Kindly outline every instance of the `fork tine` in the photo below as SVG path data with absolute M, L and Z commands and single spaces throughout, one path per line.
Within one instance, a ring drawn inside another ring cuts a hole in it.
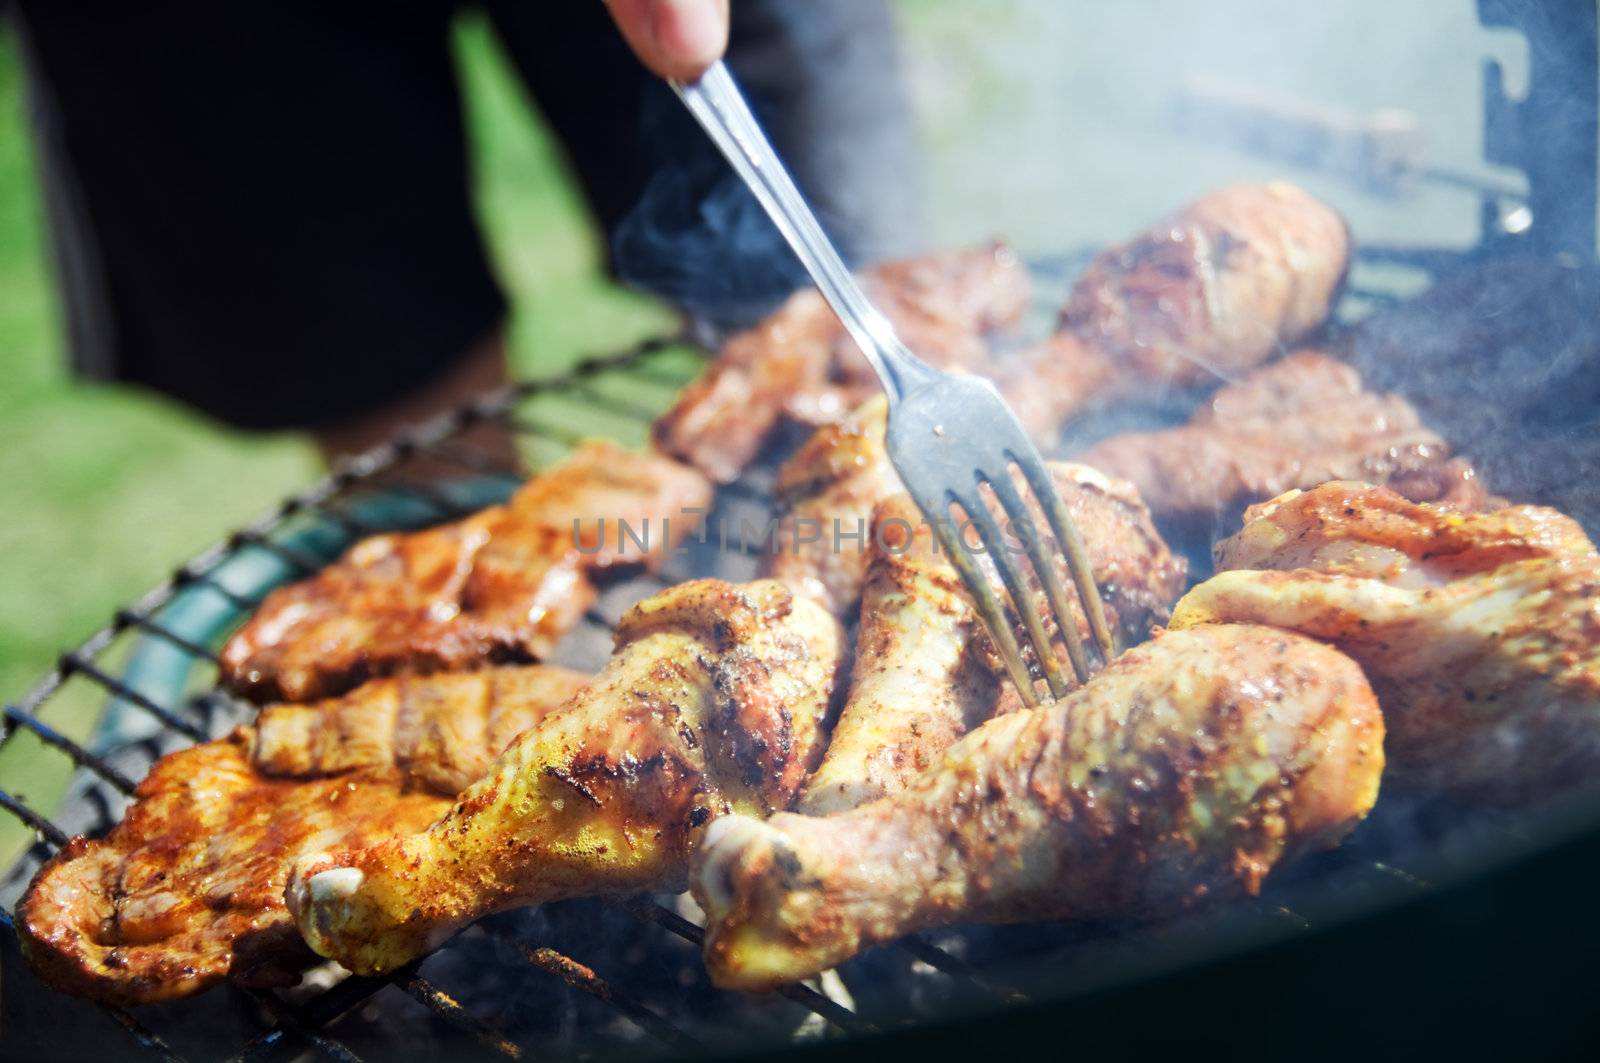
M 925 509 L 935 533 L 948 558 L 956 568 L 964 584 L 971 594 L 991 637 L 995 641 L 1012 680 L 1025 704 L 1030 707 L 1038 705 L 1040 701 L 1010 623 L 998 598 L 985 576 L 966 549 L 953 523 L 946 514 L 944 520 L 936 519 L 933 512 Z
M 982 483 L 994 484 L 992 480 L 985 477 L 973 499 L 957 497 L 958 503 L 981 532 L 988 554 L 999 573 L 1012 599 L 1013 605 L 1032 643 L 1035 653 L 1053 697 L 1060 698 L 1066 694 L 1069 687 L 1024 574 L 1005 546 L 1002 532 L 981 494 Z M 1058 626 L 1065 632 L 1071 619 L 1070 613 L 1058 620 Z M 1024 509 L 1022 519 L 1032 525 Z M 1030 527 L 1029 534 L 1036 534 L 1038 530 Z M 1015 523 L 1017 516 L 1007 513 Z
M 1043 538 L 1030 510 L 1007 470 L 1005 477 L 991 481 L 991 488 L 1014 527 L 1026 527 L 1026 534 L 1020 535 L 1031 563 L 1045 590 L 1079 683 L 1087 683 L 1090 675 L 1088 656 L 1077 628 L 1076 615 L 1069 602 L 1057 565 L 1057 558 L 1047 550 Z M 1090 613 L 1086 603 L 1081 610 L 1086 618 Z M 1098 593 L 1094 592 L 1098 603 Z
M 1012 453 L 1011 457 L 1031 487 L 1065 556 L 1092 635 L 1104 663 L 1110 663 L 1116 655 L 1115 648 L 1084 545 L 1043 463 Z

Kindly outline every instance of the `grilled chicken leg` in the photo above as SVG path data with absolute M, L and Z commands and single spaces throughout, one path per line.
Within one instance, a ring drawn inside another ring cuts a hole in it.
M 498 910 L 587 893 L 682 888 L 689 855 L 712 817 L 734 811 L 761 816 L 788 806 L 822 750 L 823 724 L 842 651 L 841 628 L 821 607 L 772 580 L 738 585 L 703 579 L 679 585 L 633 607 L 618 626 L 616 653 L 583 694 L 524 736 L 429 830 L 358 849 L 307 856 L 292 869 L 285 899 L 310 947 L 358 972 L 386 972 L 418 956 L 468 922 Z
M 1308 491 L 1294 491 L 1249 510 L 1243 530 L 1217 546 L 1219 574 L 1189 592 L 1174 611 L 1174 628 L 1214 622 L 1264 622 L 1330 641 L 1361 663 L 1380 694 L 1388 726 L 1391 773 L 1401 784 L 1506 802 L 1535 800 L 1593 780 L 1600 767 L 1600 556 L 1577 523 L 1551 509 L 1522 505 L 1466 516 L 1447 507 L 1413 503 L 1386 489 L 1357 483 L 1328 483 Z
M 908 496 L 897 494 L 879 505 L 873 519 L 874 546 L 864 596 L 848 699 L 835 726 L 821 765 L 808 781 L 797 809 L 809 815 L 824 815 L 847 809 L 897 790 L 925 768 L 959 737 L 992 715 L 1002 691 L 1003 669 L 955 569 L 936 549 L 932 531 Z
M 1044 918 L 1159 916 L 1221 894 L 1255 891 L 1271 869 L 1302 851 L 1336 844 L 1375 802 L 1382 765 L 1382 716 L 1359 666 L 1333 649 L 1292 633 L 1237 624 L 1169 634 L 1126 653 L 1083 688 L 1050 705 L 997 717 L 953 745 L 936 766 L 898 795 L 823 819 L 782 813 L 765 822 L 740 815 L 715 821 L 693 863 L 692 890 L 707 914 L 706 962 L 717 984 L 761 989 L 814 975 L 868 946 L 923 928 L 959 922 L 1009 922 Z
M 1101 252 L 1075 284 L 1060 319 L 1062 329 L 1108 355 L 1121 370 L 1134 373 L 1146 383 L 1190 385 L 1217 378 L 1229 380 L 1306 337 L 1328 318 L 1349 265 L 1351 240 L 1343 219 L 1332 209 L 1293 184 L 1278 182 L 1228 185 L 1203 197 L 1124 244 Z
M 18 907 L 17 924 L 25 955 L 42 980 L 62 991 L 126 1005 L 187 997 L 227 978 L 255 985 L 293 985 L 310 956 L 283 904 L 284 885 L 293 858 L 337 844 L 363 845 L 423 829 L 449 809 L 459 774 L 498 755 L 515 730 L 534 723 L 569 699 L 586 678 L 564 669 L 532 666 L 485 670 L 461 676 L 406 677 L 374 681 L 337 700 L 310 705 L 268 706 L 253 727 L 162 757 L 139 784 L 126 816 L 102 839 L 75 838 L 42 867 Z
M 1041 439 L 1053 436 L 1072 415 L 1112 401 L 1135 399 L 1142 393 L 1194 387 L 1219 378 L 1229 382 L 1314 332 L 1330 314 L 1349 262 L 1350 240 L 1342 219 L 1331 208 L 1291 184 L 1276 182 L 1228 186 L 1206 195 L 1127 242 L 1099 254 L 1072 287 L 1055 334 L 1000 365 L 996 382 L 1029 433 Z
M 808 783 L 799 808 L 809 814 L 830 814 L 900 790 L 937 759 L 952 742 L 997 711 L 1005 693 L 1020 707 L 1014 691 L 1000 682 L 1003 672 L 979 616 L 953 566 L 936 547 L 932 531 L 909 497 L 900 493 L 881 502 L 875 512 L 850 692 L 820 768 Z M 1109 625 L 1121 645 L 1144 641 L 1155 624 L 1164 623 L 1185 582 L 1185 562 L 1170 555 L 1132 486 L 1106 478 L 1086 466 L 1052 462 L 1051 474 L 1084 540 Z M 1089 639 L 1088 624 L 1072 595 L 1074 621 L 1083 640 Z M 1062 580 L 1071 585 L 1062 559 Z
M 839 423 L 821 427 L 782 465 L 773 491 L 780 518 L 778 541 L 766 573 L 823 603 L 834 615 L 845 616 L 857 605 L 867 561 L 867 531 L 876 504 L 904 489 L 888 456 L 886 444 L 887 399 L 880 395 L 859 407 Z

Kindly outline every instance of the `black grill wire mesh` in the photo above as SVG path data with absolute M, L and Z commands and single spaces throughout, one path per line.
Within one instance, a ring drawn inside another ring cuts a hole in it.
M 161 753 L 225 733 L 247 711 L 214 689 L 188 693 L 177 703 L 161 703 L 119 677 L 117 649 L 131 639 L 155 640 L 215 670 L 216 650 L 166 626 L 162 611 L 180 594 L 203 591 L 243 617 L 260 601 L 221 578 L 224 563 L 251 550 L 275 560 L 283 582 L 312 573 L 357 538 L 394 527 L 365 517 L 352 501 L 379 487 L 415 504 L 414 526 L 455 519 L 487 503 L 464 501 L 442 486 L 404 475 L 419 458 L 500 482 L 506 496 L 523 477 L 469 444 L 473 428 L 492 421 L 513 428 L 535 469 L 589 435 L 612 434 L 639 442 L 673 393 L 703 368 L 703 357 L 678 340 L 658 339 L 609 356 L 586 359 L 558 379 L 523 382 L 433 421 L 342 465 L 322 481 L 194 557 L 70 652 L 19 702 L 4 708 L 0 746 L 26 732 L 70 760 L 79 772 L 63 811 L 97 805 L 86 826 L 61 827 L 22 796 L 0 788 L 0 807 L 35 833 L 36 843 L 0 885 L 0 898 L 15 897 L 40 862 L 77 832 L 102 833 L 120 815 L 115 802 L 98 795 L 131 795 L 136 777 Z M 695 958 L 703 931 L 660 898 L 635 896 L 546 906 L 558 910 L 581 906 L 562 940 L 594 944 L 595 957 L 580 956 L 531 938 L 558 928 L 559 918 L 490 919 L 422 961 L 383 978 L 348 977 L 320 990 L 270 991 L 230 988 L 247 1029 L 227 1050 L 207 1041 L 192 1051 L 210 1058 L 272 1060 L 312 1054 L 346 1061 L 361 1058 L 343 1037 L 341 1023 L 383 994 L 402 993 L 433 1016 L 429 1035 L 453 1034 L 450 1051 L 516 1059 L 549 1044 L 517 1035 L 515 993 L 473 986 L 508 1002 L 491 1018 L 465 994 L 453 995 L 420 969 L 453 950 L 498 956 L 497 978 L 545 978 L 595 1005 L 578 1011 L 590 1021 L 620 1020 L 629 1035 L 606 1043 L 642 1053 L 688 1054 L 739 1043 L 740 1029 L 727 1030 L 709 1045 L 701 1022 L 693 1032 L 675 1010 L 690 992 L 715 998 L 700 1010 L 735 1028 L 752 1015 L 746 997 L 701 987 L 649 1003 L 626 983 L 634 968 L 676 942 L 687 964 Z M 777 1030 L 792 1036 L 796 1025 L 824 1036 L 858 1034 L 918 1018 L 903 998 L 932 978 L 948 984 L 924 994 L 936 1014 L 953 998 L 988 1008 L 1027 999 L 1020 987 L 1045 970 L 1052 985 L 1093 982 L 1101 966 L 1158 954 L 1180 941 L 1218 935 L 1216 920 L 1204 916 L 1166 934 L 1121 927 L 1003 928 L 941 948 L 933 934 L 869 953 L 856 999 L 867 1016 L 804 984 L 778 991 L 792 1014 Z M 1390 861 L 1421 843 L 1460 853 L 1456 866 L 1466 866 L 1484 829 L 1509 829 L 1481 819 L 1464 832 L 1457 813 L 1430 805 L 1375 818 L 1339 851 L 1303 860 L 1288 886 L 1228 910 L 1227 919 L 1274 933 L 1300 933 L 1313 922 L 1288 901 L 1306 882 L 1335 883 L 1340 897 L 1392 898 L 1427 887 L 1424 881 Z M 85 681 L 160 728 L 131 759 L 95 753 L 44 722 L 41 710 L 71 681 Z M 125 1009 L 96 1004 L 126 1033 L 129 1047 L 166 1060 L 182 1058 L 173 1046 L 215 996 L 156 1008 L 172 1032 L 164 1035 Z M 770 513 L 770 463 L 720 491 L 718 506 L 731 499 Z M 323 551 L 310 552 L 290 533 L 310 520 L 339 532 Z M 603 598 L 583 621 L 607 645 L 615 615 Z M 590 1029 L 568 1029 L 562 1053 L 583 1056 Z M 0 942 L 15 956 L 13 913 L 0 904 Z M 1390 298 L 1352 285 L 1345 301 L 1382 304 Z M 650 578 L 659 586 L 699 573 L 666 572 Z M 623 950 L 602 939 L 620 933 L 632 943 Z M 815 1017 L 797 1025 L 796 1008 Z M 654 388 L 661 401 L 641 400 Z
M 25 731 L 66 757 L 96 784 L 128 798 L 136 785 L 131 774 L 45 723 L 40 711 L 70 680 L 81 677 L 121 704 L 146 714 L 166 732 L 146 757 L 224 734 L 238 714 L 225 696 L 211 690 L 186 699 L 187 704 L 163 704 L 125 683 L 109 660 L 118 644 L 134 636 L 158 639 L 215 670 L 217 651 L 163 625 L 160 613 L 180 592 L 197 587 L 218 596 L 241 615 L 257 607 L 260 598 L 242 594 L 217 577 L 222 564 L 244 550 L 262 551 L 276 558 L 293 579 L 311 574 L 328 561 L 283 540 L 296 519 L 309 516 L 338 527 L 351 539 L 390 529 L 354 514 L 341 503 L 363 488 L 377 485 L 406 494 L 427 512 L 421 524 L 456 519 L 479 507 L 459 502 L 443 489 L 398 474 L 419 457 L 475 475 L 502 479 L 508 493 L 522 477 L 461 440 L 485 421 L 508 425 L 536 451 L 557 454 L 593 433 L 564 424 L 561 415 L 539 416 L 540 399 L 576 400 L 583 408 L 646 426 L 661 410 L 606 388 L 618 377 L 675 391 L 700 365 L 696 358 L 685 375 L 682 343 L 655 339 L 620 354 L 584 360 L 559 380 L 525 382 L 406 433 L 395 441 L 345 464 L 321 482 L 197 556 L 71 651 L 17 705 L 5 705 L 0 744 Z M 519 1059 L 525 1049 L 419 972 L 420 962 L 385 978 L 350 977 L 307 999 L 295 1001 L 271 991 L 237 989 L 267 1021 L 228 1058 L 243 1060 L 275 1059 L 307 1049 L 341 1061 L 361 1058 L 325 1028 L 389 987 L 399 990 L 488 1054 Z M 672 1054 L 701 1052 L 706 1046 L 674 1021 L 559 949 L 529 943 L 498 927 L 471 934 L 494 937 L 517 953 L 528 969 L 553 978 L 611 1008 Z M 36 843 L 10 876 L 19 883 L 45 858 L 68 842 L 69 833 L 22 796 L 0 789 L 0 807 L 35 833 Z M 654 899 L 640 896 L 606 900 L 603 906 L 661 934 L 699 946 L 702 928 Z M 863 1032 L 871 1027 L 847 1008 L 804 984 L 779 990 L 781 996 L 840 1032 Z M 180 1059 L 168 1040 L 123 1008 L 97 1005 L 127 1032 L 133 1044 L 158 1058 Z M 961 972 L 961 962 L 924 942 L 911 947 L 927 962 Z M 608 636 L 614 620 L 596 607 L 583 621 Z M 760 499 L 760 488 L 741 483 L 728 488 L 731 495 Z M 4 934 L 15 936 L 12 912 L 0 905 Z M 107 814 L 96 827 L 108 830 L 115 817 Z

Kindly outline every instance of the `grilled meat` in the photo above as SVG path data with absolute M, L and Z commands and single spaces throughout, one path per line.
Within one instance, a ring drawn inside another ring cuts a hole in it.
M 1167 635 L 1129 651 L 1076 692 L 1050 705 L 998 717 L 969 733 L 903 792 L 824 819 L 782 813 L 765 822 L 740 815 L 715 821 L 694 861 L 691 888 L 707 915 L 706 963 L 717 984 L 761 989 L 811 976 L 871 945 L 920 929 L 952 923 L 1161 916 L 1216 896 L 1255 892 L 1270 870 L 1302 851 L 1336 844 L 1374 805 L 1383 762 L 1383 720 L 1360 667 L 1337 651 L 1298 635 L 1255 626 L 1221 626 Z
M 1467 510 L 1487 505 L 1487 494 L 1467 460 L 1452 456 L 1445 440 L 1422 425 L 1415 411 L 1399 396 L 1366 391 L 1355 369 L 1317 352 L 1303 351 L 1254 372 L 1239 383 L 1222 388 L 1184 426 L 1160 431 L 1123 433 L 1103 441 L 1082 454 L 1079 460 L 1134 483 L 1157 517 L 1177 525 L 1212 526 L 1230 521 L 1248 502 L 1264 500 L 1289 489 L 1347 477 L 1389 484 L 1416 500 L 1446 502 Z
M 63 991 L 125 1005 L 192 995 L 228 977 L 254 985 L 290 985 L 311 957 L 283 904 L 283 891 L 292 859 L 339 844 L 364 845 L 423 829 L 450 808 L 454 780 L 473 763 L 488 763 L 509 726 L 538 719 L 567 700 L 580 678 L 564 669 L 535 668 L 490 670 L 468 677 L 446 676 L 377 681 L 332 704 L 268 707 L 256 727 L 239 728 L 227 737 L 167 755 L 144 778 L 124 819 L 103 839 L 76 838 L 41 869 L 18 908 L 17 924 L 26 956 L 43 981 Z
M 828 815 L 898 790 L 964 733 L 992 715 L 1002 690 L 1003 669 L 955 569 L 937 551 L 932 531 L 908 495 L 895 495 L 874 510 L 871 549 L 849 694 L 817 772 L 809 779 L 797 808 L 808 815 Z
M 1220 574 L 1192 590 L 1175 609 L 1173 627 L 1240 621 L 1271 624 L 1330 641 L 1362 664 L 1378 692 L 1388 724 L 1391 773 L 1403 785 L 1507 802 L 1535 800 L 1593 780 L 1600 767 L 1600 557 L 1577 523 L 1550 509 L 1522 505 L 1471 515 L 1407 501 L 1392 491 L 1364 484 L 1330 483 L 1251 508 L 1242 532 L 1217 547 Z
M 426 832 L 302 858 L 291 872 L 287 900 L 309 945 L 358 972 L 392 971 L 465 924 L 494 911 L 582 894 L 682 887 L 690 852 L 710 819 L 733 810 L 763 816 L 788 805 L 822 751 L 824 721 L 842 652 L 842 631 L 820 606 L 771 580 L 738 585 L 705 579 L 678 585 L 634 607 L 618 626 L 616 654 L 581 696 L 525 735 Z
M 618 533 L 620 521 L 689 533 L 695 522 L 683 510 L 707 507 L 710 486 L 696 471 L 664 457 L 632 453 L 608 442 L 591 441 L 521 487 L 507 505 L 492 507 L 463 520 L 421 532 L 377 535 L 356 544 L 341 560 L 308 580 L 274 591 L 222 650 L 223 679 L 231 688 L 260 700 L 304 701 L 337 694 L 369 677 L 401 672 L 429 672 L 543 657 L 593 602 L 590 573 L 612 566 L 658 563 L 662 552 L 643 552 Z
M 256 769 L 267 776 L 301 778 L 364 770 L 396 770 L 411 783 L 448 797 L 455 794 L 485 773 L 495 757 L 525 731 L 577 694 L 590 680 L 587 674 L 554 666 L 531 665 L 485 669 L 467 673 L 393 677 L 369 682 L 341 698 L 313 704 L 272 704 L 263 709 L 253 726 L 252 761 Z
M 937 365 L 991 373 L 1031 434 L 1044 439 L 1072 415 L 1097 403 L 1134 396 L 1152 386 L 1188 387 L 1220 377 L 1228 381 L 1317 330 L 1329 315 L 1347 267 L 1351 244 L 1343 221 L 1331 209 L 1291 184 L 1232 185 L 1204 197 L 1129 242 L 1101 254 L 1072 288 L 1056 335 L 998 365 L 991 364 L 982 334 L 1015 321 L 1027 304 L 1027 274 L 1004 245 L 914 259 L 870 270 L 865 285 L 911 349 Z M 877 390 L 869 367 L 816 291 L 799 293 L 758 327 L 730 339 L 711 368 L 656 425 L 657 444 L 723 482 L 736 478 L 784 415 L 810 424 L 832 423 Z
M 1121 647 L 1148 639 L 1154 626 L 1165 623 L 1170 607 L 1186 585 L 1187 566 L 1185 560 L 1173 556 L 1152 523 L 1150 512 L 1133 484 L 1104 475 L 1100 470 L 1075 462 L 1048 462 L 1048 466 L 1058 492 L 1082 539 L 1111 633 Z M 1081 636 L 1089 642 L 1087 622 L 1074 604 L 1074 613 Z M 1061 561 L 1063 584 L 1070 587 L 1064 557 Z M 1048 526 L 1042 515 L 1036 513 L 1035 519 L 1041 529 Z
M 1003 669 L 957 572 L 935 545 L 933 533 L 907 495 L 895 495 L 877 506 L 849 693 L 821 766 L 808 782 L 799 810 L 814 815 L 830 814 L 900 790 L 936 760 L 957 738 L 996 712 L 1022 705 L 1014 690 L 1002 683 Z M 1185 563 L 1171 555 L 1131 486 L 1079 465 L 1051 463 L 1052 474 L 1083 539 L 1113 634 L 1122 645 L 1144 641 L 1154 625 L 1164 623 L 1185 582 Z M 1069 591 L 1079 638 L 1089 641 L 1088 623 Z M 1064 559 L 1059 562 L 1063 584 L 1071 586 Z
M 1351 244 L 1347 228 L 1337 213 L 1291 183 L 1229 185 L 1202 198 L 1123 245 L 1102 252 L 1077 281 L 1062 312 L 1061 329 L 1109 356 L 1120 372 L 1134 374 L 1148 386 L 1153 382 L 1185 387 L 1218 377 L 1229 381 L 1314 332 L 1329 316 L 1348 266 Z
M 1332 310 L 1349 259 L 1350 241 L 1342 221 L 1331 209 L 1289 184 L 1232 185 L 1206 196 L 1122 246 L 1103 251 L 1071 288 L 1057 333 L 1002 363 L 995 380 L 1027 431 L 1038 440 L 1050 439 L 1076 414 L 1117 401 L 1137 401 L 1146 394 L 1236 378 L 1319 328 Z
M 43 867 L 22 903 L 17 922 L 28 960 L 42 980 L 61 991 L 129 1005 L 189 996 L 230 976 L 257 985 L 293 984 L 309 956 L 281 899 L 291 859 L 344 839 L 358 844 L 425 827 L 449 807 L 449 800 L 427 792 L 405 793 L 394 775 L 355 775 L 309 780 L 268 780 L 251 768 L 249 730 L 164 757 L 139 787 L 128 815 L 104 841 L 76 838 Z
M 655 441 L 666 452 L 690 462 L 719 483 L 734 480 L 785 416 L 816 424 L 837 421 L 877 387 L 867 364 L 819 293 L 809 289 L 796 294 L 764 322 L 727 340 L 710 370 L 685 390 L 674 407 L 655 423 Z M 1011 250 L 998 242 L 984 247 L 939 253 L 873 267 L 862 280 L 875 305 L 888 315 L 907 344 L 930 362 L 949 367 L 976 367 L 988 361 L 982 333 L 1014 321 L 1024 309 L 1028 294 L 1028 277 Z
M 886 450 L 887 399 L 880 395 L 860 407 L 841 423 L 819 427 L 779 471 L 774 493 L 780 519 L 777 542 L 766 572 L 819 601 L 838 617 L 847 615 L 859 599 L 866 560 L 868 527 L 874 507 L 882 500 L 903 490 Z

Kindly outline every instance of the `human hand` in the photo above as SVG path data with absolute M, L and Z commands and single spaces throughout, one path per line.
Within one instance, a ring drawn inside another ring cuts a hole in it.
M 650 70 L 664 78 L 687 82 L 695 81 L 711 64 L 720 59 L 727 46 L 729 23 L 728 0 L 605 0 L 628 45 Z

